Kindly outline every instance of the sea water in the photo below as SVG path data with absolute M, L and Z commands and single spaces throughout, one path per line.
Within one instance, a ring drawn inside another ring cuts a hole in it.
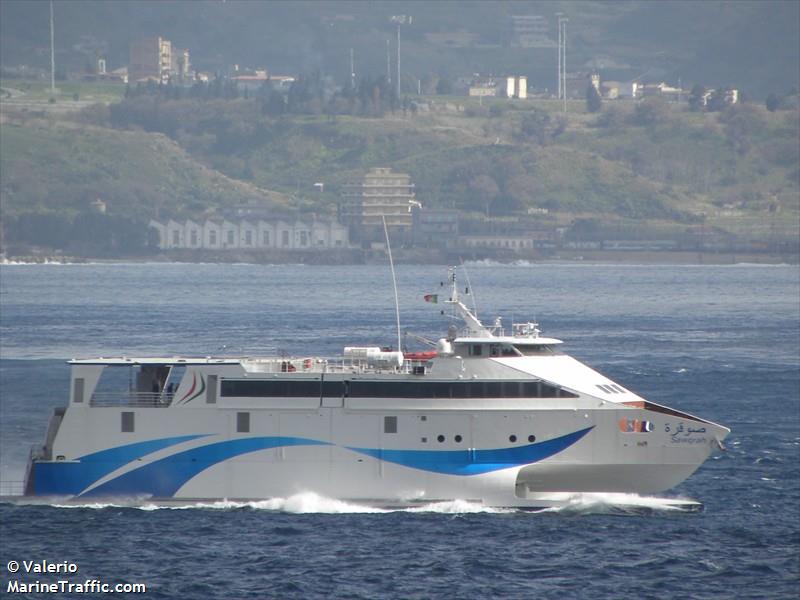
M 66 582 L 144 583 L 147 598 L 664 598 L 795 598 L 800 583 L 800 272 L 796 266 L 501 265 L 469 263 L 458 284 L 474 293 L 464 298 L 485 322 L 538 320 L 545 335 L 564 339 L 566 351 L 648 399 L 730 426 L 727 449 L 707 461 L 689 480 L 659 498 L 614 494 L 572 497 L 563 508 L 532 514 L 457 501 L 392 511 L 308 494 L 243 503 L 224 501 L 181 507 L 126 501 L 64 505 L 0 503 L 0 585 Z M 29 447 L 42 442 L 51 408 L 65 404 L 69 376 L 65 358 L 98 356 L 247 354 L 337 355 L 345 345 L 397 345 L 390 270 L 379 266 L 320 267 L 189 264 L 79 264 L 0 266 L 0 483 L 12 487 L 23 478 Z M 432 266 L 397 267 L 401 328 L 435 340 L 450 324 L 439 305 L 422 302 L 424 293 L 447 294 L 445 270 Z M 25 561 L 75 564 L 78 573 L 25 573 Z M 668 498 L 696 498 L 705 504 L 704 512 L 687 514 L 671 508 Z M 28 594 L 32 597 L 108 597 L 87 586 L 88 593 Z

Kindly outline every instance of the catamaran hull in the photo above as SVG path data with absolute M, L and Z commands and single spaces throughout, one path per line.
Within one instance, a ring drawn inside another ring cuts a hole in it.
M 548 494 L 594 492 L 653 493 L 668 490 L 688 478 L 720 443 L 728 429 L 708 422 L 640 409 L 455 411 L 349 410 L 345 407 L 300 411 L 249 410 L 249 433 L 236 433 L 237 410 L 182 410 L 142 409 L 135 411 L 135 432 L 120 433 L 121 409 L 69 407 L 50 450 L 51 460 L 32 460 L 25 492 L 33 496 L 65 496 L 77 499 L 135 497 L 176 500 L 259 499 L 284 498 L 308 491 L 332 498 L 392 506 L 453 499 L 478 501 L 488 506 L 533 507 L 549 505 Z

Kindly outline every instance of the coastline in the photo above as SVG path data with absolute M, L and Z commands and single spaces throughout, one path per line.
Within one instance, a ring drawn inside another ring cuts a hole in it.
M 732 265 L 739 264 L 800 265 L 800 255 L 741 252 L 636 251 L 618 250 L 564 250 L 545 255 L 537 253 L 460 253 L 436 249 L 403 249 L 393 250 L 393 257 L 396 264 L 419 265 L 441 264 L 448 265 L 464 262 L 517 265 L 542 264 L 626 264 L 649 265 Z M 384 249 L 349 249 L 326 252 L 234 251 L 219 252 L 178 250 L 144 255 L 92 256 L 72 256 L 55 253 L 20 256 L 0 256 L 0 265 L 106 264 L 141 263 L 161 264 L 178 263 L 244 264 L 265 265 L 348 265 L 383 264 L 388 259 Z

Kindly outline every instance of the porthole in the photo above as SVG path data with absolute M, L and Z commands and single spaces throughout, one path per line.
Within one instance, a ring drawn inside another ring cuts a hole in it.
M 528 437 L 528 441 L 531 443 L 535 442 L 536 440 L 536 436 L 534 435 L 529 435 Z
M 513 443 L 515 443 L 517 440 L 517 436 L 513 434 L 509 436 L 509 441 Z
M 460 435 L 455 435 L 454 439 L 456 443 L 460 443 L 462 440 L 462 436 Z
M 439 441 L 440 443 L 445 441 L 445 436 L 440 434 L 440 435 L 437 436 L 438 443 Z

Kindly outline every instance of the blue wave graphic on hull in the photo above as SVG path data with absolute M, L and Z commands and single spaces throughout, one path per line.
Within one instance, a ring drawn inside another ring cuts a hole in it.
M 330 445 L 329 443 L 310 439 L 289 437 L 252 437 L 214 443 L 177 453 L 154 462 L 120 476 L 80 495 L 85 496 L 102 496 L 119 494 L 146 493 L 158 497 L 171 497 L 187 482 L 199 473 L 216 464 L 243 454 L 279 447 L 306 445 Z
M 381 460 L 412 468 L 443 474 L 464 476 L 477 475 L 499 470 L 533 463 L 547 458 L 562 451 L 584 437 L 593 427 L 588 428 L 550 440 L 517 447 L 485 450 L 474 449 L 439 451 L 433 450 L 398 450 L 355 448 L 347 449 Z
M 123 466 L 146 455 L 177 444 L 203 437 L 209 434 L 200 434 L 157 439 L 129 444 L 100 451 L 79 457 L 76 462 L 36 462 L 35 467 L 35 483 L 34 490 L 37 495 L 76 495 L 96 481 Z
M 171 497 L 186 483 L 201 472 L 219 463 L 245 454 L 273 448 L 295 446 L 330 446 L 329 442 L 297 437 L 252 437 L 216 442 L 179 452 L 139 467 L 87 491 L 90 485 L 119 468 L 155 451 L 187 441 L 213 434 L 205 434 L 152 440 L 118 447 L 81 457 L 78 462 L 40 462 L 35 465 L 35 490 L 37 494 L 61 494 L 87 496 L 101 496 L 135 494 L 148 494 L 158 497 Z M 559 453 L 583 438 L 593 427 L 587 428 L 549 440 L 517 447 L 494 449 L 436 450 L 404 450 L 345 447 L 351 451 L 407 467 L 435 473 L 462 476 L 476 475 L 537 462 Z

